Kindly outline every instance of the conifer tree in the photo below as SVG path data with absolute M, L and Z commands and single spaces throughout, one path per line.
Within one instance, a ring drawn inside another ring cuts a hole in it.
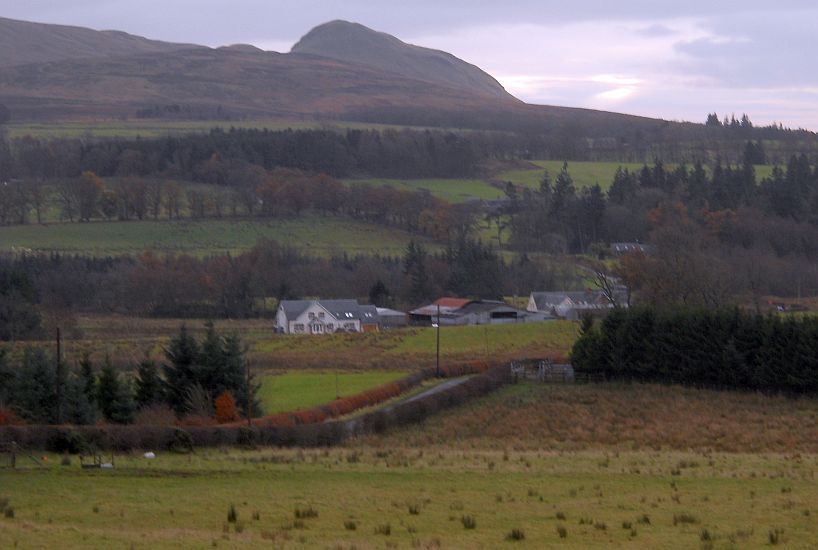
M 97 402 L 102 413 L 106 420 L 116 423 L 126 424 L 133 421 L 134 407 L 130 384 L 121 380 L 118 373 L 107 357 L 105 363 L 101 370 L 97 387 Z
M 165 398 L 165 386 L 163 381 L 160 376 L 158 367 L 151 359 L 146 357 L 137 367 L 137 373 L 135 389 L 135 397 L 136 405 L 141 408 L 164 402 Z

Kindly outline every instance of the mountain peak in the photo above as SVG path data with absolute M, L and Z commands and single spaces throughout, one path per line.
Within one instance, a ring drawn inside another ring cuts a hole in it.
M 470 64 L 446 52 L 408 44 L 389 34 L 376 31 L 358 23 L 341 20 L 334 20 L 313 28 L 293 46 L 291 53 L 313 55 L 370 66 L 414 79 L 425 81 L 472 93 L 507 99 L 512 98 L 495 79 L 475 65 Z

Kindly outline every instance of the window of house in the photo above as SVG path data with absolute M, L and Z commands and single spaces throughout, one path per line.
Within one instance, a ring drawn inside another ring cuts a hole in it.
M 345 329 L 350 330 L 354 330 L 355 328 L 355 324 L 353 323 L 345 323 L 344 326 Z
M 333 331 L 334 329 L 334 324 L 332 323 L 328 323 L 327 326 L 327 330 L 329 331 Z
M 319 334 L 324 332 L 323 328 L 324 328 L 322 324 L 315 323 L 310 326 L 311 328 L 311 332 L 314 334 Z
M 319 312 L 318 315 L 319 319 L 324 319 L 325 317 L 325 313 L 323 312 Z
M 294 327 L 294 332 L 298 333 L 303 332 L 304 332 L 305 327 L 304 324 L 295 324 Z
M 315 313 L 311 312 L 310 311 L 308 315 L 310 320 L 316 319 L 315 318 Z

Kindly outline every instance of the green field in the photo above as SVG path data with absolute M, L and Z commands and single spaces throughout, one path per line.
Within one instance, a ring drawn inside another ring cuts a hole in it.
M 325 335 L 320 337 L 283 335 L 275 335 L 252 344 L 250 355 L 255 364 L 274 365 L 285 368 L 309 366 L 314 367 L 348 368 L 352 366 L 392 369 L 409 369 L 433 364 L 436 356 L 436 331 L 431 328 L 411 328 L 374 333 Z M 487 359 L 492 360 L 504 360 L 522 357 L 566 357 L 577 335 L 578 323 L 563 321 L 548 321 L 535 323 L 499 325 L 444 327 L 440 329 L 440 354 L 443 361 L 450 362 Z
M 260 379 L 261 385 L 258 395 L 265 414 L 308 408 L 325 404 L 337 398 L 352 395 L 404 377 L 406 373 L 398 371 L 369 371 L 367 372 L 289 372 L 279 375 L 262 375 Z
M 573 179 L 575 187 L 579 190 L 599 184 L 604 192 L 609 188 L 618 167 L 638 173 L 643 167 L 644 163 L 594 162 L 568 162 L 568 171 Z M 530 162 L 539 168 L 534 169 L 514 170 L 501 173 L 496 178 L 502 181 L 510 181 L 517 185 L 535 189 L 539 187 L 539 183 L 544 171 L 548 171 L 553 183 L 558 173 L 562 170 L 563 161 L 551 161 L 537 160 Z M 755 167 L 757 182 L 768 176 L 772 173 L 773 167 L 769 165 L 759 165 Z M 673 169 L 676 165 L 668 164 L 667 169 Z
M 396 189 L 411 191 L 428 191 L 434 196 L 451 203 L 460 203 L 475 199 L 481 199 L 488 200 L 504 198 L 504 192 L 483 180 L 475 179 L 420 179 L 410 180 L 388 179 L 366 179 L 362 180 L 347 180 L 346 183 L 361 183 L 376 186 L 390 186 Z
M 402 255 L 409 240 L 418 237 L 399 230 L 352 220 L 317 216 L 309 216 L 296 219 L 276 219 L 208 220 L 101 222 L 11 226 L 0 228 L 0 251 L 27 249 L 35 251 L 53 251 L 94 255 L 137 254 L 147 249 L 163 253 L 182 253 L 198 255 L 245 251 L 253 247 L 259 239 L 272 239 L 318 256 L 326 256 L 341 252 L 367 254 Z
M 644 451 L 518 452 L 512 449 L 453 451 L 442 448 L 380 448 L 354 445 L 346 449 L 314 450 L 199 450 L 193 455 L 162 455 L 150 462 L 137 455 L 116 455 L 114 471 L 82 471 L 75 456 L 65 466 L 52 454 L 44 469 L 0 470 L 0 494 L 13 510 L 13 517 L 0 517 L 0 547 L 7 548 L 312 548 L 633 548 L 752 548 L 769 546 L 771 540 L 785 548 L 813 548 L 818 532 L 818 483 L 814 478 L 817 456 L 756 455 Z M 237 510 L 237 523 L 226 521 L 230 504 Z M 515 528 L 523 534 L 523 540 L 507 540 Z M 474 529 L 464 529 L 465 516 L 474 520 Z M 305 518 L 296 518 L 296 510 L 312 510 Z

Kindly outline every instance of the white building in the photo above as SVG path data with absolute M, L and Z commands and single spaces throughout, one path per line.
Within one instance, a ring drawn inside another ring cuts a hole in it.
M 378 329 L 378 319 L 377 312 L 374 306 L 361 305 L 355 300 L 281 300 L 276 315 L 276 332 L 288 334 L 330 334 L 340 332 L 363 332 Z

